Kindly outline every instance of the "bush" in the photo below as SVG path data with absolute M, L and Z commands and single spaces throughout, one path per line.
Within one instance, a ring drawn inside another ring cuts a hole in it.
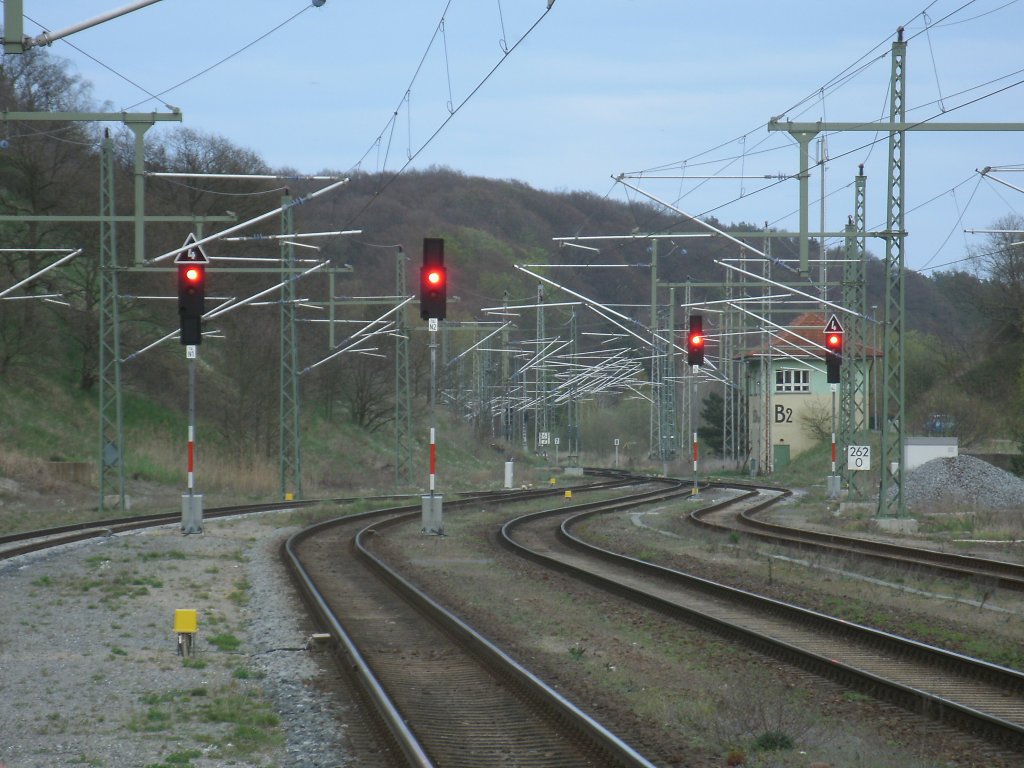
M 793 739 L 786 733 L 779 731 L 769 731 L 758 736 L 755 743 L 758 749 L 765 751 L 771 751 L 788 750 L 794 747 Z

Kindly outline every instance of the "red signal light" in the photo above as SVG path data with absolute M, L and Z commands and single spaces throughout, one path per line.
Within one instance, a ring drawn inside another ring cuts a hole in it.
M 202 325 L 202 316 L 205 310 L 205 268 L 204 264 L 179 263 L 177 276 L 178 290 L 178 307 L 180 322 L 180 340 L 182 344 L 193 345 L 201 343 Z
M 696 366 L 704 365 L 704 341 L 702 316 L 698 315 L 691 315 L 689 318 L 689 328 L 687 338 L 687 365 Z
M 827 383 L 834 384 L 840 383 L 840 368 L 842 363 L 843 351 L 843 337 L 842 333 L 833 331 L 825 333 L 825 344 L 826 350 L 825 354 L 826 370 L 827 375 L 826 379 Z
M 446 295 L 447 291 L 446 268 L 444 264 L 444 240 L 440 238 L 425 238 L 423 244 L 423 260 L 420 270 L 420 314 L 422 319 L 431 319 L 442 320 L 446 318 Z

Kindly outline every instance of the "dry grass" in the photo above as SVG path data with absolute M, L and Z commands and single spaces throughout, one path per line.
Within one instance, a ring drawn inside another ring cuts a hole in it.
M 0 476 L 13 481 L 18 484 L 30 483 L 41 492 L 53 492 L 59 489 L 59 483 L 50 470 L 50 462 L 37 458 L 29 457 L 0 448 Z
M 197 442 L 194 471 L 197 482 L 210 491 L 227 492 L 244 497 L 257 497 L 277 494 L 279 482 L 279 468 L 276 460 L 253 454 L 242 456 L 227 454 L 214 448 L 207 448 Z M 173 443 L 163 440 L 150 440 L 132 447 L 134 461 L 141 465 L 162 468 L 177 468 L 170 471 L 183 485 L 186 479 L 187 465 L 184 441 Z

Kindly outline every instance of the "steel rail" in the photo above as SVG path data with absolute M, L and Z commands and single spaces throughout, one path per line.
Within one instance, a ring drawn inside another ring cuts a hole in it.
M 181 519 L 181 512 L 175 513 L 159 513 L 86 521 L 41 529 L 18 532 L 0 536 L 0 560 L 79 541 L 108 536 L 122 532 L 179 523 Z M 262 503 L 211 508 L 204 511 L 204 518 L 212 519 L 270 511 L 280 511 L 323 504 L 342 504 L 371 499 L 388 499 L 394 496 L 357 497 Z
M 942 551 L 795 527 L 760 519 L 756 517 L 777 502 L 773 499 L 744 510 L 738 514 L 739 524 L 734 526 L 721 524 L 705 519 L 713 513 L 730 505 L 729 500 L 692 511 L 689 516 L 692 522 L 707 529 L 737 531 L 761 540 L 793 546 L 832 551 L 880 560 L 906 568 L 921 568 L 937 574 L 955 578 L 990 579 L 995 586 L 1024 592 L 1024 565 L 1007 561 Z M 714 483 L 716 487 L 742 489 L 754 487 L 770 490 L 770 486 L 749 486 L 745 484 Z M 791 493 L 782 489 L 773 489 L 787 497 Z
M 472 647 L 476 655 L 502 670 L 502 674 L 536 698 L 544 697 L 559 716 L 593 743 L 617 758 L 618 764 L 630 768 L 655 768 L 625 743 L 509 657 L 469 626 L 434 601 L 369 551 L 365 544 L 365 537 L 385 527 L 407 522 L 420 514 L 420 504 L 366 512 L 322 522 L 296 533 L 282 545 L 282 555 L 299 589 L 320 625 L 329 630 L 336 643 L 336 656 L 340 665 L 350 672 L 371 702 L 391 740 L 412 767 L 427 768 L 434 765 L 428 752 L 400 709 L 380 681 L 350 632 L 330 608 L 327 599 L 302 563 L 297 548 L 301 543 L 338 525 L 365 522 L 356 537 L 354 545 L 359 557 L 396 591 L 462 643 Z M 518 502 L 561 494 L 563 489 L 544 489 L 472 496 L 450 502 L 445 506 L 456 509 L 477 504 L 481 501 Z M 635 483 L 636 479 L 610 473 L 606 481 L 575 488 L 576 492 L 597 491 Z
M 565 516 L 556 534 L 562 543 L 595 558 L 650 576 L 656 576 L 795 621 L 810 624 L 816 632 L 858 637 L 880 649 L 915 657 L 944 670 L 953 670 L 1006 691 L 1005 695 L 1019 699 L 1024 690 L 1024 673 L 864 626 L 677 571 L 589 544 L 570 532 L 572 528 L 588 518 L 617 509 L 615 504 L 588 504 L 527 514 L 509 521 L 501 529 L 500 542 L 519 555 L 600 588 L 726 636 L 742 640 L 750 646 L 831 679 L 835 679 L 906 708 L 984 735 L 1016 749 L 1024 748 L 1024 726 L 921 689 L 894 681 L 731 622 L 691 609 L 616 580 L 573 565 L 520 544 L 514 537 L 515 530 L 547 517 Z M 744 484 L 743 502 L 751 500 L 760 490 Z M 659 498 L 653 493 L 650 500 L 665 500 L 678 494 L 667 488 Z M 757 508 L 784 498 L 777 495 L 768 502 L 758 503 Z M 737 502 L 735 498 L 714 506 Z

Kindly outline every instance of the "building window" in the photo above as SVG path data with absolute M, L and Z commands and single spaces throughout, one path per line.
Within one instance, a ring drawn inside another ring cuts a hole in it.
M 802 368 L 800 369 L 781 369 L 776 371 L 776 382 L 775 391 L 779 393 L 810 392 L 810 369 Z

